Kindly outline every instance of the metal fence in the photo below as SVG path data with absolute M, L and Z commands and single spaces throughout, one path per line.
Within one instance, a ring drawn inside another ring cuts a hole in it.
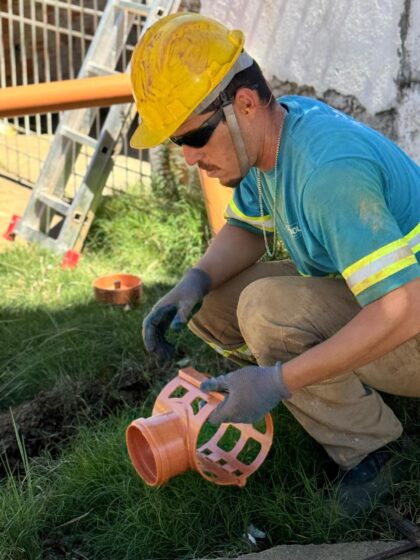
M 0 0 L 0 86 L 5 87 L 71 79 L 77 75 L 108 0 Z M 30 187 L 35 184 L 48 151 L 61 113 L 48 114 L 0 119 L 0 174 Z M 131 151 L 127 142 L 131 131 L 121 141 L 118 154 L 114 159 L 114 167 L 105 187 L 119 190 L 148 179 L 150 175 L 147 152 Z M 142 21 L 138 20 L 132 28 L 118 70 L 123 71 L 140 34 Z M 81 176 L 93 153 L 89 148 L 83 147 L 74 168 L 74 182 Z M 91 136 L 97 136 L 108 111 L 107 107 L 96 109 L 95 122 Z

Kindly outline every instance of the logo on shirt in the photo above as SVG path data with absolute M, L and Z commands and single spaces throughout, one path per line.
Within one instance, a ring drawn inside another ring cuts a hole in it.
M 293 237 L 295 237 L 301 233 L 302 231 L 298 224 L 292 224 L 294 225 L 286 224 L 285 225 L 285 226 L 289 234 Z

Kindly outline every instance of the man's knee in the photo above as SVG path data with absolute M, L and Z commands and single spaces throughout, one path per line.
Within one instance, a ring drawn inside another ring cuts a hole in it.
M 237 313 L 239 327 L 245 341 L 261 365 L 269 365 L 277 360 L 285 360 L 291 357 L 290 349 L 285 344 L 290 336 L 290 331 L 286 334 L 284 325 L 292 326 L 287 318 L 289 305 L 287 301 L 288 279 L 280 277 L 266 278 L 257 280 L 244 289 L 239 299 Z M 291 354 L 300 353 L 294 349 Z M 277 295 L 285 293 L 284 298 Z
M 239 325 L 247 323 L 260 315 L 262 309 L 266 307 L 270 296 L 269 293 L 271 290 L 271 278 L 264 278 L 254 281 L 241 292 L 238 303 L 237 314 Z
M 238 306 L 238 320 L 241 331 L 248 324 L 259 324 L 269 321 L 279 326 L 295 326 L 307 332 L 314 332 L 320 340 L 328 338 L 350 321 L 358 312 L 360 308 L 352 295 L 342 280 L 330 278 L 309 278 L 293 276 L 285 276 L 260 279 L 249 285 L 241 294 Z
M 237 314 L 240 328 L 250 325 L 261 325 L 268 322 L 276 326 L 295 325 L 301 325 L 305 318 L 316 312 L 316 303 L 313 289 L 305 278 L 293 277 L 276 277 L 274 278 L 266 278 L 257 280 L 244 289 L 239 299 Z
M 333 335 L 357 313 L 357 305 L 343 282 L 339 280 L 283 276 L 256 280 L 244 289 L 239 299 L 237 314 L 239 327 L 244 339 L 256 357 L 267 365 L 275 359 L 290 359 Z

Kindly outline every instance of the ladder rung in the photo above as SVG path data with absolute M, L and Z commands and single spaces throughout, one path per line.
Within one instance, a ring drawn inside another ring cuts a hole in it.
M 63 254 L 68 248 L 56 240 L 50 237 L 46 234 L 25 224 L 21 223 L 22 221 L 20 219 L 16 227 L 16 233 L 31 243 L 35 243 L 52 251 L 58 254 Z
M 70 204 L 55 196 L 40 192 L 41 193 L 36 193 L 36 198 L 44 204 L 49 207 L 50 207 L 60 214 L 64 216 L 68 214 L 70 208 Z
M 95 75 L 102 76 L 119 74 L 121 73 L 109 67 L 103 66 L 100 65 L 93 62 L 90 62 L 87 67 L 87 72 Z
M 133 1 L 127 0 L 116 0 L 115 7 L 134 13 L 145 16 L 149 14 L 150 10 L 150 6 L 138 3 Z
M 77 143 L 89 146 L 95 149 L 97 145 L 97 140 L 87 135 L 82 134 L 74 130 L 64 126 L 61 126 L 61 134 Z

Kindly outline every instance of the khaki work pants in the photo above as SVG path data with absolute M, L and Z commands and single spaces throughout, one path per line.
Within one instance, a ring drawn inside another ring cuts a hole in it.
M 290 261 L 259 263 L 252 266 L 207 295 L 200 310 L 189 323 L 189 329 L 221 353 L 243 366 L 256 362 L 260 365 L 272 365 L 277 361 L 285 362 L 327 339 L 345 325 L 360 311 L 360 307 L 342 279 L 301 277 Z M 346 470 L 354 467 L 369 453 L 398 438 L 402 432 L 402 425 L 375 389 L 397 395 L 420 397 L 420 335 L 385 356 L 359 369 L 307 387 L 295 392 L 292 398 L 284 403 L 304 429 L 321 444 L 336 463 Z

